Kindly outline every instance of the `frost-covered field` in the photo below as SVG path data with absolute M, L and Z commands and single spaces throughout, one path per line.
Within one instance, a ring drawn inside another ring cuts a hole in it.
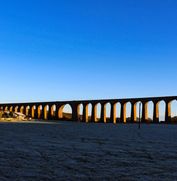
M 49 180 L 53 181 L 58 180 L 134 180 L 150 180 L 158 181 L 177 180 L 177 126 L 173 125 L 143 125 L 141 130 L 137 130 L 137 125 L 122 125 L 100 124 L 93 124 L 71 123 L 64 122 L 51 124 L 43 123 L 0 123 L 0 181 L 10 180 L 11 181 L 30 181 L 34 180 L 45 181 Z

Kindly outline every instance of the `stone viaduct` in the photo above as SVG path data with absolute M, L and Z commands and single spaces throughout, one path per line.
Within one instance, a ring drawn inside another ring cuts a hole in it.
M 68 101 L 46 102 L 21 103 L 4 103 L 0 104 L 0 109 L 6 111 L 11 111 L 20 112 L 35 119 L 52 120 L 69 120 L 81 122 L 110 123 L 136 123 L 138 115 L 137 114 L 137 106 L 141 103 L 142 110 L 141 112 L 142 122 L 147 123 L 159 123 L 159 105 L 162 100 L 165 105 L 165 113 L 164 111 L 165 119 L 165 123 L 171 123 L 172 121 L 171 102 L 177 100 L 177 96 L 172 96 L 168 97 L 159 97 L 137 98 L 116 99 L 94 100 L 88 100 Z M 151 111 L 153 115 L 151 120 L 149 118 L 149 103 L 151 103 L 153 110 Z M 69 114 L 64 113 L 65 106 L 70 106 L 71 113 Z M 127 117 L 127 105 L 129 104 L 131 108 L 129 117 Z M 109 116 L 107 116 L 107 105 L 109 105 Z M 119 110 L 117 109 L 117 105 L 119 105 Z M 99 107 L 99 113 L 97 112 Z M 119 118 L 118 115 L 118 110 L 119 112 Z

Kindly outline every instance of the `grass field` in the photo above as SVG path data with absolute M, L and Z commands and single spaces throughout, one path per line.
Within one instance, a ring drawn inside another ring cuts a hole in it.
M 143 125 L 140 131 L 137 125 L 124 125 L 102 124 L 91 124 L 64 122 L 57 123 L 43 122 L 27 122 L 25 123 L 0 123 L 0 181 L 10 180 L 27 181 L 35 180 L 39 181 L 44 180 L 54 181 L 61 180 L 144 180 L 177 180 L 177 125 Z

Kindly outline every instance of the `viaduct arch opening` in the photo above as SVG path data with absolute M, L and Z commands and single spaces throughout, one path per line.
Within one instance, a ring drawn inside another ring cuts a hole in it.
M 62 105 L 59 109 L 58 114 L 59 119 L 66 120 L 72 120 L 72 108 L 70 104 L 64 104 L 66 105 Z

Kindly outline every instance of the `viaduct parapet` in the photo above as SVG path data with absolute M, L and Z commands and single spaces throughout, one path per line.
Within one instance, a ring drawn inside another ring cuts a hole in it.
M 81 122 L 110 123 L 136 123 L 138 117 L 137 112 L 137 108 L 141 103 L 141 112 L 142 122 L 147 123 L 159 123 L 160 119 L 159 109 L 159 105 L 162 101 L 165 106 L 164 112 L 165 118 L 165 123 L 172 123 L 172 113 L 171 109 L 172 105 L 172 102 L 177 100 L 177 96 L 169 96 L 167 97 L 157 97 L 137 98 L 115 99 L 89 100 L 67 101 L 45 102 L 20 103 L 6 103 L 0 104 L 1 110 L 7 111 L 11 111 L 20 112 L 35 119 L 52 120 L 68 120 Z M 70 108 L 70 113 L 68 114 L 65 113 L 64 110 L 66 106 Z M 151 108 L 151 114 L 153 114 L 152 119 L 149 119 L 149 114 L 150 110 Z M 129 111 L 131 115 L 127 116 L 127 106 L 129 106 Z

